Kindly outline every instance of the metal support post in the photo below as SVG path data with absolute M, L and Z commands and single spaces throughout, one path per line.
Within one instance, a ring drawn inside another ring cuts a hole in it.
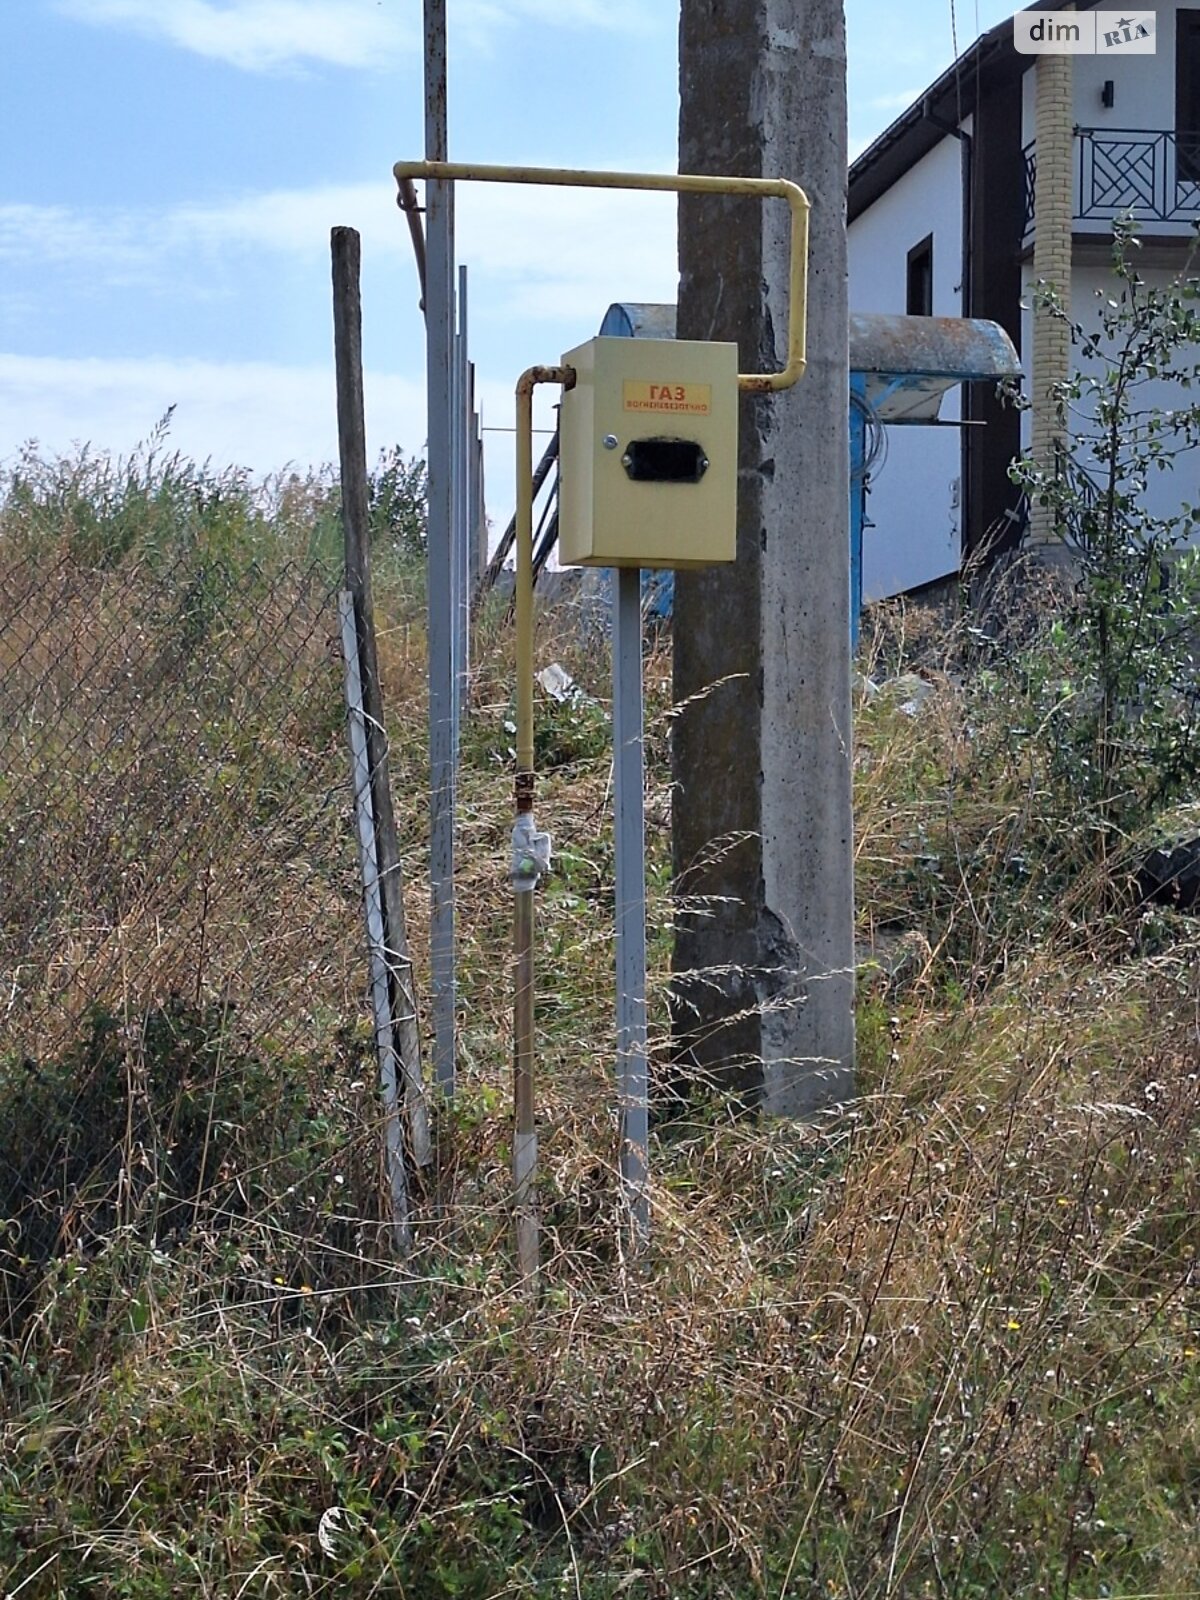
M 480 582 L 487 563 L 487 544 L 486 521 L 483 503 L 481 420 L 476 401 L 476 371 L 474 363 L 468 363 L 468 381 L 470 428 L 468 467 L 469 514 L 468 527 L 468 589 L 473 602 L 479 591 Z
M 456 439 L 455 462 L 455 551 L 457 678 L 457 708 L 460 720 L 467 707 L 470 659 L 470 618 L 471 602 L 469 564 L 470 497 L 471 401 L 469 381 L 467 299 L 467 267 L 461 264 L 458 268 L 457 327 L 455 354 L 455 419 Z
M 458 747 L 454 641 L 454 501 L 451 392 L 453 348 L 453 182 L 432 181 L 426 187 L 427 284 L 426 295 L 428 441 L 428 628 L 431 824 L 431 918 L 430 941 L 435 1078 L 447 1097 L 454 1095 L 456 987 L 454 841 Z M 446 0 L 425 0 L 425 146 L 428 159 L 445 159 L 447 147 Z
M 627 567 L 613 572 L 613 721 L 615 810 L 617 1067 L 619 1098 L 620 1169 L 623 1192 L 636 1239 L 645 1240 L 649 1231 L 648 1168 L 648 1082 L 647 1059 L 643 712 L 641 572 Z

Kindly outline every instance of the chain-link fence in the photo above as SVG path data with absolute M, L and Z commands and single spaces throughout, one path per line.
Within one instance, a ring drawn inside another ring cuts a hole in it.
M 259 1193 L 288 1194 L 296 1120 L 304 1121 L 343 1186 L 355 1094 L 363 1130 L 371 1126 L 363 927 L 348 762 L 337 595 L 328 574 L 179 555 L 90 570 L 66 555 L 15 556 L 0 549 L 0 1227 L 0 1269 L 10 1314 L 42 1265 L 136 1217 L 162 1238 L 204 1203 L 248 1215 Z M 360 1217 L 374 1208 L 369 1140 L 352 1210 Z M 337 1195 L 306 1196 L 312 1219 L 337 1211 Z

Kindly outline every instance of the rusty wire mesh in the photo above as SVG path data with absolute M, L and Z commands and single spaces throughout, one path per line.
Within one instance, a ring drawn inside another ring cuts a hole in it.
M 0 548 L 0 1274 L 11 1309 L 15 1276 L 126 1221 L 153 1190 L 156 1235 L 203 1195 L 224 1210 L 251 1210 L 256 1180 L 262 1195 L 289 1192 L 283 1167 L 272 1175 L 286 1120 L 333 1118 L 323 1147 L 344 1186 L 345 1147 L 371 1127 L 363 936 L 346 743 L 336 593 L 327 573 L 288 565 L 269 571 L 190 554 L 96 569 L 66 555 L 15 554 Z M 333 1213 L 329 1197 L 310 1194 L 308 1227 Z M 354 1186 L 340 1193 L 364 1212 L 373 1202 Z M 357 1134 L 348 1085 L 360 1094 Z

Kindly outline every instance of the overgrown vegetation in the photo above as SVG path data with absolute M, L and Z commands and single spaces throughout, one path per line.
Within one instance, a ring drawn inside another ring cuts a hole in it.
M 960 671 L 972 643 L 900 612 L 888 622 L 892 666 L 919 662 L 924 698 L 888 688 L 856 706 L 857 849 L 863 972 L 858 1024 L 863 1097 L 846 1115 L 807 1128 L 735 1118 L 719 1099 L 657 1128 L 653 1149 L 653 1242 L 631 1258 L 619 1223 L 612 1082 L 611 867 L 605 661 L 566 612 L 541 617 L 538 662 L 562 661 L 591 700 L 538 708 L 546 775 L 538 814 L 555 833 L 557 869 L 539 898 L 539 1081 L 547 1280 L 538 1306 L 517 1292 L 508 1221 L 509 637 L 500 614 L 482 617 L 461 778 L 462 1061 L 459 1099 L 443 1112 L 409 1272 L 382 1249 L 378 1140 L 365 1029 L 281 1033 L 205 989 L 148 1000 L 119 989 L 54 1049 L 0 1062 L 0 1116 L 40 1181 L 0 1193 L 8 1323 L 0 1351 L 0 1588 L 25 1600 L 151 1600 L 172 1595 L 699 1600 L 1183 1596 L 1200 1593 L 1200 1300 L 1200 968 L 1194 924 L 1121 895 L 1112 861 L 1072 850 L 1080 809 L 1055 776 L 1053 739 L 1011 738 L 1022 679 Z M 0 561 L 32 547 L 123 570 L 171 541 L 220 541 L 231 567 L 290 559 L 332 538 L 328 490 L 310 484 L 268 503 L 241 483 L 235 516 L 203 468 L 149 463 L 118 479 L 111 464 L 25 460 L 0 512 Z M 422 627 L 400 559 L 376 597 L 407 877 L 421 882 L 425 761 Z M 667 656 L 647 657 L 653 1023 L 662 1035 L 670 916 Z M 210 923 L 204 969 L 237 975 L 238 928 Z M 287 770 L 287 791 L 330 782 L 314 741 Z M 301 937 L 279 940 L 274 975 L 312 985 Z M 414 950 L 425 960 L 424 895 L 412 894 Z M 301 932 L 311 911 L 298 897 L 286 911 Z
M 26 446 L 6 472 L 2 486 L 5 552 L 66 552 L 83 565 L 107 570 L 132 557 L 140 563 L 164 563 L 186 550 L 229 563 L 236 571 L 281 562 L 322 566 L 335 576 L 341 572 L 340 488 L 333 471 L 301 474 L 287 470 L 264 482 L 255 482 L 245 470 L 195 463 L 170 446 L 171 407 L 157 423 L 146 441 L 125 458 L 84 449 L 72 456 L 45 458 L 34 443 Z M 382 451 L 367 485 L 373 551 L 387 580 L 403 568 L 411 580 L 425 548 L 425 463 L 392 447 Z
M 1115 223 L 1111 279 L 1097 297 L 1096 316 L 1070 328 L 1079 370 L 1055 395 L 1059 421 L 1072 438 L 1053 464 L 1023 462 L 1014 475 L 1032 499 L 1046 507 L 1071 564 L 1073 588 L 1059 599 L 1052 625 L 1038 630 L 1022 662 L 1029 694 L 1024 732 L 1037 732 L 1050 757 L 1047 772 L 1063 802 L 1074 800 L 1081 839 L 1103 855 L 1173 801 L 1193 795 L 1200 775 L 1200 691 L 1197 684 L 1200 553 L 1191 542 L 1200 523 L 1200 507 L 1174 497 L 1174 510 L 1156 512 L 1146 496 L 1200 441 L 1200 278 L 1185 276 L 1156 287 L 1139 275 L 1137 232 L 1128 222 Z M 1035 293 L 1035 314 L 1069 322 L 1069 313 L 1051 288 Z

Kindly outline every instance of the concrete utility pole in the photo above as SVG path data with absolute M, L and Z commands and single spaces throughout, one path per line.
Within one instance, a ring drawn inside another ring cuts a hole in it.
M 808 372 L 796 387 L 778 396 L 742 399 L 737 563 L 676 575 L 675 610 L 674 854 L 681 904 L 675 951 L 674 1013 L 677 1048 L 686 1071 L 713 1075 L 771 1113 L 800 1116 L 850 1097 L 853 1091 L 853 886 L 849 663 L 848 334 L 845 203 L 847 165 L 844 16 L 840 0 L 682 0 L 680 171 L 789 178 L 804 187 L 812 202 Z M 740 371 L 776 367 L 786 326 L 787 212 L 783 204 L 686 197 L 680 201 L 679 338 L 737 340 Z

